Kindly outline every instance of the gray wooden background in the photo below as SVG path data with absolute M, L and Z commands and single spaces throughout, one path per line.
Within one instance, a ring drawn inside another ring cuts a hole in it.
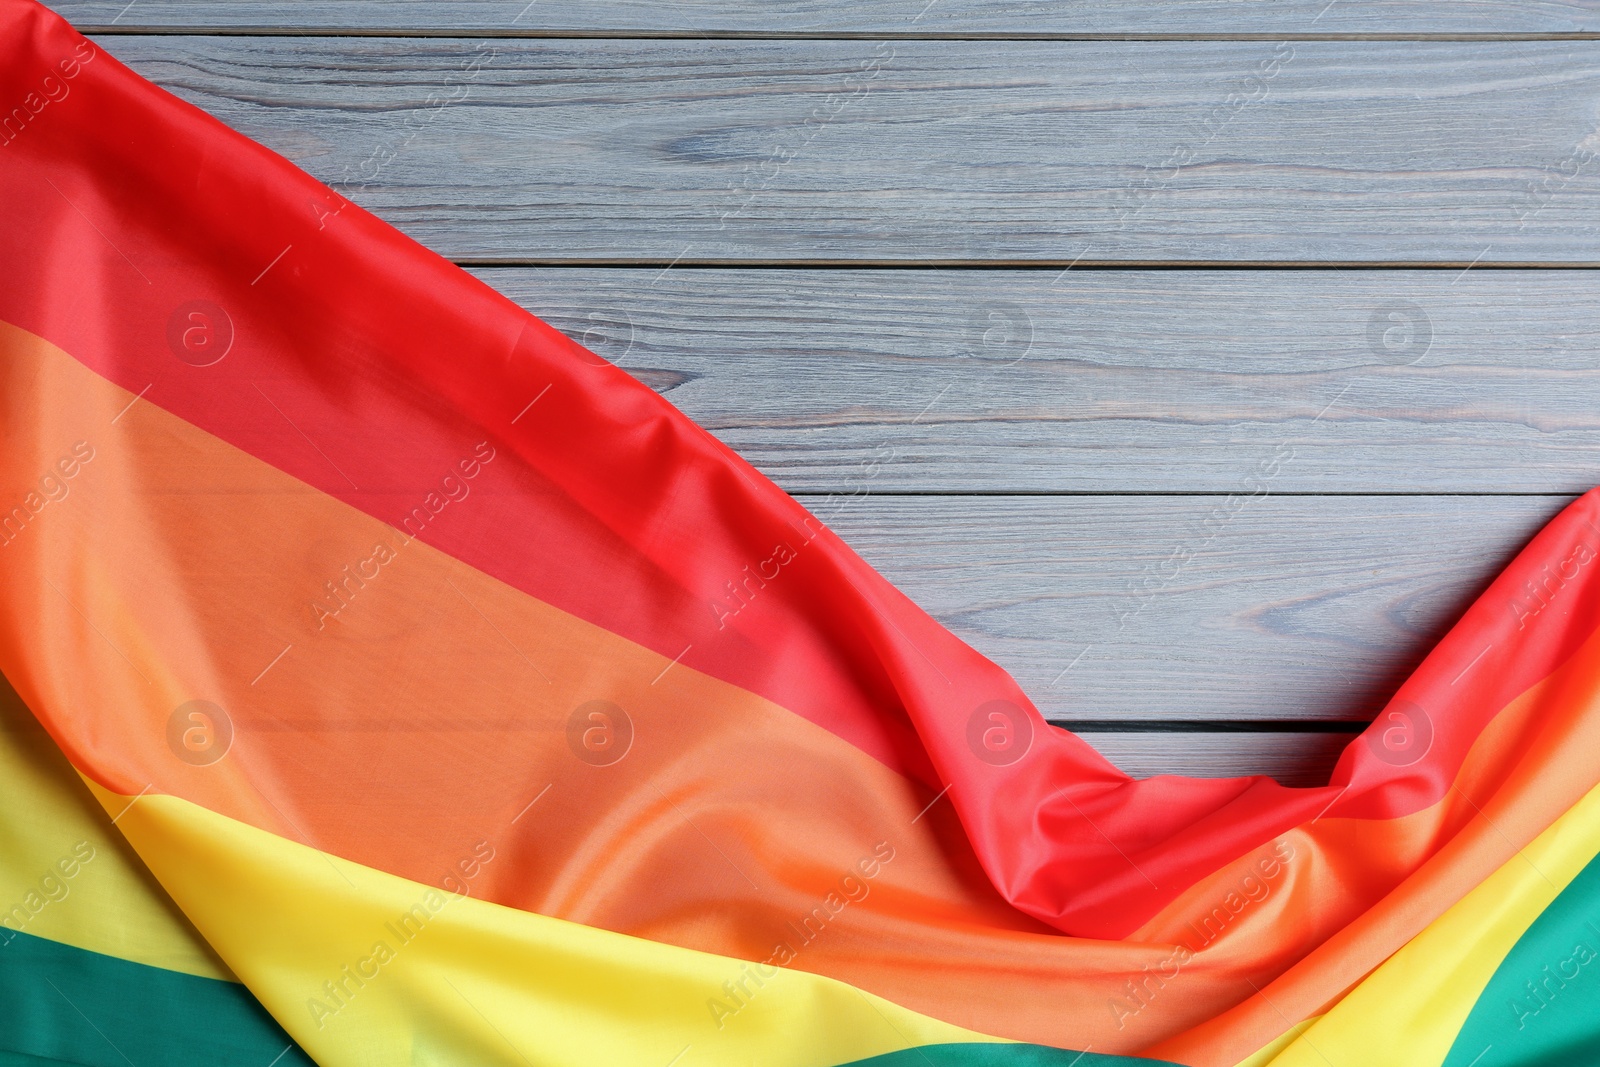
M 730 2 L 519 0 L 54 0 L 52 6 L 144 75 L 269 146 L 628 369 L 770 474 L 950 628 L 1012 671 L 1051 719 L 1074 725 L 1132 774 L 1266 772 L 1294 785 L 1314 782 L 1481 588 L 1540 525 L 1600 473 L 1600 0 L 877 0 L 737 0 Z

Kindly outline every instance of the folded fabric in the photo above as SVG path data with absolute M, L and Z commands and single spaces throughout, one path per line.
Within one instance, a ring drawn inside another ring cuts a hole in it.
M 1542 531 L 1439 644 L 1320 788 L 1285 788 L 1266 778 L 1130 780 L 1074 735 L 1046 724 L 1017 684 L 896 591 L 806 510 L 646 387 L 271 153 L 146 82 L 31 0 L 0 0 L 0 668 L 9 684 L 0 708 L 0 1064 L 600 1064 L 630 1067 L 1176 1064 L 1495 1067 L 1580 1061 L 1595 1048 L 1600 837 L 1598 497 L 1584 496 Z

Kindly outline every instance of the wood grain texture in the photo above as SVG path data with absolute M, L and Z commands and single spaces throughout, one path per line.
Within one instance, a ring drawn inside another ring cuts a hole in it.
M 1082 736 L 1122 771 L 1140 779 L 1166 774 L 1200 777 L 1225 777 L 1265 774 L 1288 786 L 1325 786 L 1336 762 L 1353 737 L 1345 733 L 1298 733 L 1276 732 L 1242 733 L 1132 733 L 1098 732 Z
M 100 43 L 150 78 L 277 150 L 446 256 L 469 261 L 572 262 L 1225 263 L 1358 262 L 1447 263 L 1600 262 L 1600 66 L 1596 42 L 1154 42 L 485 40 L 111 36 Z
M 668 0 L 615 0 L 602 4 L 557 0 L 380 0 L 142 0 L 132 7 L 124 0 L 52 0 L 50 6 L 78 25 L 148 29 L 262 29 L 300 33 L 324 30 L 427 33 L 668 34 L 982 34 L 1002 36 L 1129 34 L 1195 35 L 1295 33 L 1562 33 L 1600 30 L 1600 16 L 1594 4 L 1577 0 L 1464 0 L 1424 4 L 1377 0 L 1275 0 L 1270 4 L 1233 0 L 1166 0 L 1162 2 L 1063 0 L 884 0 L 866 5 L 839 0 L 742 0 L 730 3 L 685 3 Z
M 650 384 L 787 489 L 803 492 L 847 491 L 868 481 L 873 492 L 1234 492 L 1272 456 L 1289 455 L 1269 480 L 1272 492 L 1582 492 L 1600 483 L 1600 273 L 1588 271 L 1201 271 L 846 271 L 491 268 L 475 271 L 485 281 Z
M 952 631 L 1010 671 L 1045 715 L 1054 720 L 1369 720 L 1479 593 L 1568 498 L 1382 497 L 1267 497 L 1246 498 L 1229 517 L 1222 497 L 809 497 L 803 502 L 888 578 Z M 1169 563 L 1181 547 L 1195 558 L 1183 566 Z

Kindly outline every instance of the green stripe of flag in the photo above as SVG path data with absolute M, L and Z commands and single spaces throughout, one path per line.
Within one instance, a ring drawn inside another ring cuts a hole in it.
M 39 1067 L 46 1064 L 69 1064 L 91 1067 L 315 1067 L 242 984 L 171 971 L 94 952 L 23 933 L 0 929 L 0 1058 L 0 1067 Z

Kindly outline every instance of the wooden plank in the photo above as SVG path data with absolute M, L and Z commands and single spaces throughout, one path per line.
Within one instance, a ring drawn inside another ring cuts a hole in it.
M 465 40 L 366 38 L 115 36 L 100 42 L 139 71 L 279 151 L 447 256 L 472 261 L 651 263 L 1267 263 L 1360 261 L 1405 265 L 1600 261 L 1599 51 L 1596 42 L 1160 42 Z
M 1424 4 L 1382 0 L 1276 0 L 1271 4 L 1242 4 L 1234 0 L 1166 0 L 1162 2 L 1063 0 L 1042 3 L 1031 0 L 884 0 L 867 6 L 839 0 L 750 0 L 712 5 L 653 0 L 616 0 L 603 4 L 561 0 L 451 0 L 188 0 L 140 0 L 136 7 L 125 0 L 52 0 L 50 6 L 78 25 L 135 29 L 321 31 L 384 33 L 676 34 L 961 35 L 1031 36 L 1276 34 L 1563 33 L 1600 30 L 1600 12 L 1582 0 L 1469 0 Z
M 1056 720 L 1344 721 L 1370 719 L 1477 595 L 1568 498 L 1378 497 L 1254 497 L 1236 503 L 1230 519 L 1223 497 L 917 497 L 808 498 L 804 502 L 883 574 L 955 633 L 1010 671 L 1046 716 Z M 1193 557 L 1187 564 L 1172 563 L 1180 548 Z
M 1094 732 L 1082 736 L 1120 769 L 1138 779 L 1168 774 L 1196 777 L 1226 777 L 1265 774 L 1288 786 L 1325 786 L 1342 751 L 1353 739 L 1350 733 L 1232 732 L 1136 733 Z
M 1255 271 L 1237 272 L 863 271 L 504 268 L 477 271 L 488 283 L 639 376 L 790 491 L 959 492 L 1234 492 L 1271 464 L 1270 490 L 1281 492 L 1582 492 L 1600 481 L 1600 273 L 1561 271 Z

